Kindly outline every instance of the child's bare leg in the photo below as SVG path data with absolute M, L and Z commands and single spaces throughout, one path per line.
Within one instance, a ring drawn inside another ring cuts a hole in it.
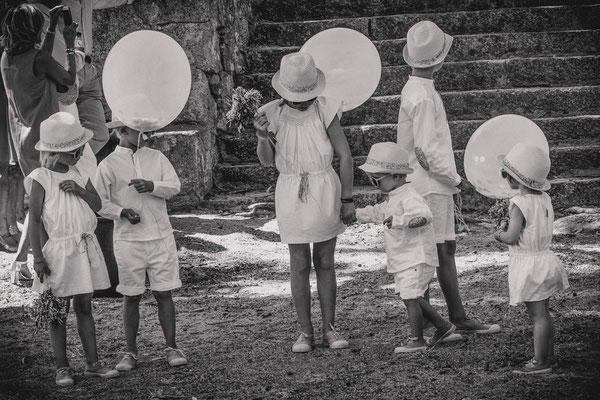
M 67 347 L 66 328 L 67 319 L 66 316 L 62 323 L 54 323 L 50 324 L 49 329 L 51 343 L 56 362 L 57 368 L 69 367 L 69 364 L 66 351 Z M 67 312 L 69 307 L 67 306 Z
M 88 366 L 90 366 L 98 361 L 97 345 L 96 340 L 95 324 L 92 313 L 92 306 L 91 302 L 92 298 L 92 293 L 86 293 L 88 294 L 75 295 L 73 298 L 73 306 L 77 319 L 77 325 L 78 333 L 80 337 Z
M 322 315 L 323 333 L 331 332 L 331 326 L 334 326 L 335 320 L 336 294 L 337 287 L 336 276 L 334 266 L 334 254 L 337 237 L 327 241 L 314 244 L 313 251 L 313 262 L 315 267 L 317 280 L 317 287 Z
M 302 332 L 308 335 L 313 335 L 313 328 L 311 318 L 311 298 L 309 277 L 311 265 L 310 247 L 309 244 L 289 244 L 291 275 L 291 291 L 300 326 Z
M 437 249 L 440 266 L 437 269 L 438 280 L 444 296 L 448 309 L 450 322 L 459 323 L 466 320 L 466 313 L 463 306 L 459 291 L 455 259 L 456 241 L 446 241 L 443 243 L 437 243 Z
M 174 349 L 177 348 L 175 340 L 176 331 L 175 310 L 173 301 L 171 291 L 153 291 L 154 296 L 158 304 L 158 311 L 159 321 L 161 325 L 166 342 L 166 345 Z
M 438 312 L 431 306 L 429 302 L 422 297 L 417 299 L 424 318 L 435 326 L 436 329 L 440 329 L 446 327 L 448 323 L 444 318 L 440 316 Z
M 553 326 L 553 322 L 548 310 L 549 299 L 531 302 L 525 302 L 530 318 L 533 323 L 534 352 L 536 361 L 543 366 L 549 365 L 553 351 L 554 331 Z M 550 353 L 550 346 L 552 346 L 552 353 Z
M 423 333 L 423 319 L 424 315 L 422 311 L 421 307 L 419 303 L 419 299 L 402 299 L 407 309 L 408 317 L 409 322 L 411 330 L 411 338 L 416 338 L 419 344 L 424 344 Z
M 142 295 L 138 295 L 136 296 L 124 296 L 123 305 L 123 316 L 124 330 L 126 341 L 127 352 L 129 352 L 137 355 L 137 337 L 139 326 L 139 306 Z

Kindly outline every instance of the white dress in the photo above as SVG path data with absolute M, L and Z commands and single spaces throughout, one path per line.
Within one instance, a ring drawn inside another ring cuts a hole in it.
M 84 178 L 76 167 L 72 167 L 65 173 L 58 173 L 45 168 L 38 168 L 25 178 L 25 188 L 30 195 L 33 179 L 42 185 L 45 192 L 42 214 L 42 222 L 48 235 L 48 240 L 42 249 L 43 255 L 52 274 L 45 276 L 44 284 L 41 284 L 36 274 L 34 278 L 33 290 L 41 293 L 46 286 L 52 289 L 54 296 L 63 297 L 87 293 L 110 287 L 110 282 L 104 258 L 94 232 L 97 222 L 95 214 L 84 200 L 73 194 L 62 191 L 58 186 L 62 181 L 72 180 L 82 187 L 85 187 L 88 177 Z
M 549 249 L 552 238 L 554 215 L 551 199 L 545 192 L 539 195 L 535 194 L 517 195 L 511 199 L 509 209 L 517 205 L 525 218 L 525 226 L 521 231 L 516 245 L 509 245 L 509 252 L 510 256 L 508 277 L 509 281 L 510 304 L 515 305 L 522 302 L 538 301 L 547 299 L 554 293 L 569 287 L 566 271 L 557 256 Z
M 345 226 L 340 219 L 341 203 L 341 185 L 339 177 L 331 166 L 334 150 L 326 130 L 336 115 L 341 116 L 341 101 L 319 97 L 306 111 L 299 111 L 282 104 L 282 100 L 275 100 L 263 106 L 259 111 L 264 111 L 270 124 L 268 129 L 275 134 L 275 164 L 280 174 L 276 186 L 276 215 L 282 242 L 290 244 L 313 243 L 322 242 L 333 238 L 344 232 Z

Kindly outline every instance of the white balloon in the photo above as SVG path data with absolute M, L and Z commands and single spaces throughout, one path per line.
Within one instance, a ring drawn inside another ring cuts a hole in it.
M 322 95 L 342 100 L 344 112 L 358 107 L 371 97 L 378 85 L 381 75 L 381 62 L 379 54 L 373 43 L 363 34 L 354 30 L 346 28 L 332 28 L 321 32 L 313 36 L 302 46 L 301 51 L 311 54 L 317 67 L 324 72 L 326 79 L 326 87 Z
M 519 190 L 512 190 L 500 174 L 500 166 L 497 161 L 498 155 L 505 155 L 516 144 L 520 142 L 540 147 L 549 155 L 549 148 L 547 140 L 541 129 L 531 120 L 522 116 L 511 114 L 507 114 L 492 118 L 484 123 L 473 133 L 466 147 L 464 155 L 464 166 L 467 180 L 472 183 L 476 190 L 484 196 L 499 199 L 512 197 L 517 194 Z
M 104 67 L 102 79 L 105 98 L 113 113 L 113 117 L 121 121 L 130 128 L 142 131 L 151 131 L 159 129 L 169 124 L 179 115 L 186 103 L 191 89 L 191 71 L 187 56 L 179 44 L 168 35 L 157 31 L 144 30 L 131 33 L 120 39 L 109 52 Z

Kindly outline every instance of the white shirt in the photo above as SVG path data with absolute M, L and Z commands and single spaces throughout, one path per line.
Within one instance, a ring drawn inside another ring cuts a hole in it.
M 356 217 L 359 223 L 381 223 L 392 215 L 392 229 L 384 227 L 384 241 L 388 262 L 387 271 L 391 273 L 397 273 L 422 263 L 437 267 L 439 265 L 435 237 L 431 223 L 432 214 L 426 202 L 415 190 L 411 184 L 406 184 L 390 192 L 387 200 L 381 203 L 356 210 Z M 417 217 L 423 217 L 427 220 L 426 225 L 415 228 L 409 228 L 408 224 L 410 220 Z
M 422 196 L 430 194 L 453 194 L 459 191 L 456 187 L 462 180 L 457 173 L 449 128 L 445 111 L 441 97 L 435 89 L 433 80 L 418 77 L 410 76 L 402 91 L 402 97 L 398 120 L 397 135 L 397 143 L 401 145 L 409 155 L 409 166 L 414 169 L 414 173 L 409 176 L 410 181 L 418 193 Z M 416 154 L 423 154 L 419 161 Z
M 135 153 L 130 149 L 118 145 L 114 152 L 102 161 L 98 166 L 94 185 L 102 201 L 102 208 L 98 213 L 102 216 L 115 221 L 113 236 L 115 240 L 126 240 L 143 241 L 160 239 L 172 234 L 172 229 L 168 216 L 165 200 L 179 193 L 181 185 L 174 168 L 167 158 L 159 151 L 145 147 L 138 149 Z M 139 193 L 128 183 L 133 179 L 143 179 L 152 181 L 155 189 L 150 193 Z M 125 208 L 130 208 L 140 215 L 140 223 L 133 225 L 125 218 L 121 218 L 121 211 Z

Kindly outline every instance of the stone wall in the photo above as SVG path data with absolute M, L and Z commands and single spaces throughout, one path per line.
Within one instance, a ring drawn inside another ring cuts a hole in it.
M 212 188 L 213 182 L 212 172 L 219 159 L 215 137 L 227 129 L 224 116 L 227 110 L 226 100 L 234 86 L 234 75 L 244 69 L 244 53 L 248 40 L 248 22 L 250 18 L 250 0 L 171 0 L 165 1 L 135 0 L 133 4 L 94 12 L 94 63 L 101 71 L 105 58 L 112 47 L 119 39 L 132 32 L 144 29 L 160 31 L 172 37 L 181 45 L 188 57 L 192 72 L 192 89 L 186 106 L 172 126 L 166 128 L 152 140 L 152 146 L 161 150 L 170 158 L 182 181 L 182 193 L 169 201 L 170 210 L 193 209 Z M 107 106 L 107 119 L 110 119 L 110 111 Z

